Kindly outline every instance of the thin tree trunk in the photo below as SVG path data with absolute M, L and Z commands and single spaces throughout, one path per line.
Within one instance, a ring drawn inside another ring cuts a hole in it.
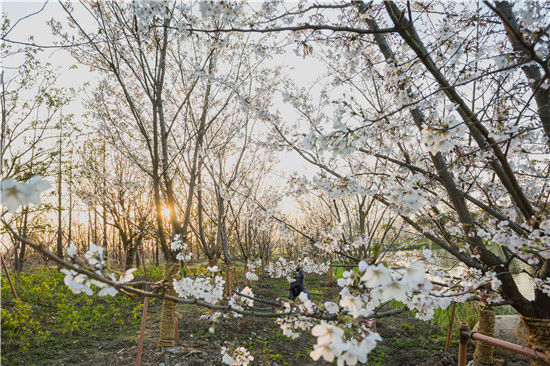
M 19 250 L 19 254 L 16 259 L 15 268 L 17 272 L 21 272 L 24 269 L 26 256 L 26 244 L 23 240 L 22 242 L 21 240 Z M 23 238 L 27 238 L 28 215 L 28 208 L 24 208 L 23 210 L 24 214 L 23 219 L 23 225 L 21 229 L 21 235 Z
M 104 196 L 102 200 L 102 204 L 103 212 L 102 216 L 103 226 L 103 247 L 105 251 L 105 256 L 109 255 L 108 254 L 108 250 L 107 229 L 107 221 L 106 198 L 106 177 L 105 179 L 106 173 L 106 148 L 105 139 L 103 139 L 103 194 Z
M 69 192 L 69 205 L 68 232 L 68 243 L 70 244 L 72 241 L 72 214 L 73 210 L 72 191 L 72 162 L 69 168 L 69 188 L 68 186 Z M 72 161 L 72 149 L 71 151 L 71 163 Z
M 62 145 L 62 124 L 60 119 L 59 147 L 58 175 L 58 185 L 57 189 L 58 199 L 58 209 L 57 207 L 58 215 L 58 219 L 57 242 L 57 255 L 59 258 L 63 258 L 63 253 L 62 230 L 62 150 L 63 152 Z

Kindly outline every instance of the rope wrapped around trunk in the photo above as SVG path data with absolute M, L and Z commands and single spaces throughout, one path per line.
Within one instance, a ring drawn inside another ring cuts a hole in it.
M 218 265 L 218 259 L 208 259 L 208 265 L 209 267 L 213 267 Z
M 479 326 L 478 331 L 479 333 L 487 336 L 494 337 L 495 321 L 495 313 L 493 309 L 482 309 L 479 313 Z M 476 347 L 474 355 L 474 360 L 481 364 L 487 365 L 491 365 L 494 363 L 493 358 L 494 350 L 494 346 L 483 342 L 476 342 Z
M 176 319 L 182 319 L 181 315 L 177 313 L 177 302 L 164 299 L 163 303 L 160 326 L 160 332 L 158 344 L 161 347 L 174 347 L 175 343 L 176 329 L 175 330 Z M 178 296 L 172 285 L 174 279 L 179 276 L 180 264 L 176 262 L 166 262 L 164 266 L 165 276 L 165 280 L 167 281 L 168 287 L 166 291 L 166 295 L 173 296 Z
M 534 318 L 519 316 L 524 324 L 527 331 L 527 343 L 528 347 L 538 351 L 544 352 L 546 355 L 550 356 L 550 323 L 550 319 Z M 550 358 L 546 361 L 531 359 L 531 366 L 546 366 L 550 365 Z

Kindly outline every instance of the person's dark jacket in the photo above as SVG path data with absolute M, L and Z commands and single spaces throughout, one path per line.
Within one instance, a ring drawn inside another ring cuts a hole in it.
M 310 298 L 310 294 L 306 287 L 305 286 L 304 282 L 305 278 L 305 274 L 301 270 L 297 270 L 294 275 L 294 281 L 290 283 L 289 295 L 289 299 L 293 301 L 299 296 L 301 292 L 306 292 L 309 300 Z

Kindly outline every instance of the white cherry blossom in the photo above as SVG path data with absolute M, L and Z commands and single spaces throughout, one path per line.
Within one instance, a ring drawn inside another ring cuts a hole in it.
M 1 184 L 1 203 L 11 212 L 16 212 L 18 208 L 22 206 L 25 207 L 32 203 L 33 204 L 38 206 L 41 202 L 40 195 L 52 186 L 49 182 L 37 175 L 35 175 L 29 179 L 26 183 L 19 183 L 12 178 L 3 180 Z
M 325 302 L 324 304 L 326 311 L 330 313 L 335 314 L 339 312 L 339 307 L 336 303 L 332 302 Z
M 340 327 L 326 323 L 322 323 L 314 326 L 311 330 L 313 336 L 317 337 L 317 345 L 326 345 L 339 344 L 343 342 L 342 338 L 344 335 L 344 331 Z
M 364 281 L 366 286 L 372 288 L 380 286 L 385 286 L 391 283 L 392 281 L 390 270 L 382 264 L 377 265 L 369 265 L 366 269 L 364 273 L 361 278 L 361 281 Z
M 319 360 L 321 357 L 325 360 L 329 362 L 333 361 L 335 356 L 334 351 L 329 345 L 321 344 L 317 344 L 314 346 L 314 350 L 310 352 L 310 354 L 311 358 L 315 361 Z

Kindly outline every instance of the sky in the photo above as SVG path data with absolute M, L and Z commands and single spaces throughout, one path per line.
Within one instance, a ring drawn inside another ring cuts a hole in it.
M 35 44 L 43 46 L 54 46 L 55 38 L 46 22 L 53 18 L 60 21 L 64 20 L 65 16 L 59 4 L 55 1 L 44 2 L 38 1 L 4 1 L 2 3 L 2 11 L 7 14 L 12 26 L 19 20 L 17 24 L 10 32 L 7 38 L 12 41 L 27 43 L 29 36 L 33 35 Z M 46 48 L 38 56 L 40 60 L 60 67 L 59 86 L 66 87 L 80 88 L 87 82 L 94 86 L 101 75 L 96 72 L 90 72 L 88 66 L 79 64 L 77 69 L 70 68 L 77 63 L 67 51 L 56 47 Z M 296 55 L 291 50 L 277 58 L 272 62 L 287 64 L 286 70 L 294 80 L 303 85 L 308 85 L 317 79 L 325 70 L 320 61 L 310 58 L 305 58 Z M 284 184 L 282 176 L 295 172 L 310 178 L 314 175 L 316 169 L 305 162 L 294 152 L 281 152 L 278 157 L 279 162 L 273 175 L 269 179 L 271 184 Z M 20 64 L 22 59 L 20 55 L 10 55 L 6 58 L 3 54 L 2 62 L 7 80 Z M 76 100 L 68 107 L 63 109 L 64 114 L 73 113 L 77 122 L 83 123 L 82 113 L 84 109 L 81 104 L 81 97 L 77 96 Z M 282 201 L 281 208 L 285 214 L 292 214 L 297 208 L 292 199 L 287 197 Z M 295 118 L 290 106 L 282 105 L 276 107 L 282 114 L 284 118 Z M 85 14 L 81 13 L 81 18 L 86 26 Z M 78 11 L 77 3 L 74 8 Z M 30 15 L 36 12 L 39 14 Z
M 9 34 L 8 39 L 20 42 L 27 42 L 30 35 L 33 35 L 35 44 L 47 46 L 54 46 L 55 38 L 52 36 L 50 28 L 45 22 L 53 18 L 59 19 L 62 15 L 60 5 L 56 2 L 50 1 L 44 6 L 44 2 L 33 1 L 27 2 L 8 1 L 2 0 L 2 11 L 9 17 L 12 27 L 17 20 L 21 19 Z M 80 65 L 78 70 L 72 70 L 68 67 L 75 64 L 74 59 L 70 56 L 68 52 L 62 49 L 52 47 L 44 50 L 40 56 L 41 60 L 61 67 L 61 76 L 60 83 L 64 86 L 72 86 L 76 87 L 81 86 L 83 82 L 90 79 L 86 66 Z M 11 56 L 2 60 L 7 73 L 13 68 L 20 64 L 20 58 Z M 40 11 L 43 5 L 45 9 L 38 14 L 23 18 L 31 14 Z

